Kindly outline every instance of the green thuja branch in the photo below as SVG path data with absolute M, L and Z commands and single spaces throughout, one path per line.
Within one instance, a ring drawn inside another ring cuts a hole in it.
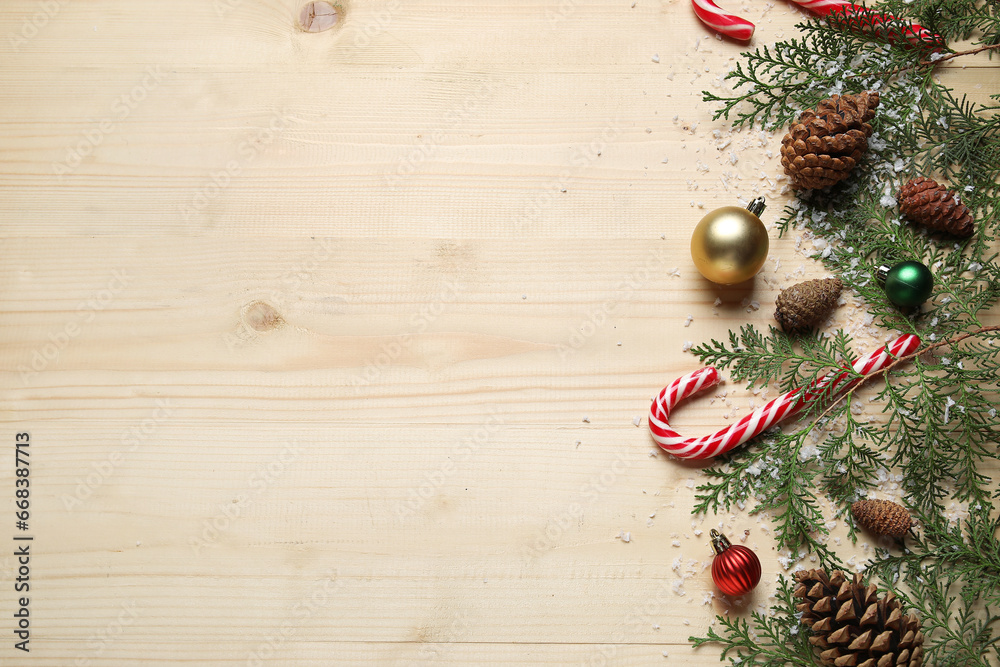
M 845 332 L 838 332 L 831 338 L 808 336 L 792 338 L 772 326 L 765 335 L 751 325 L 741 327 L 739 334 L 730 331 L 728 345 L 714 340 L 709 343 L 697 346 L 691 350 L 702 362 L 713 366 L 720 370 L 731 369 L 733 380 L 747 382 L 750 387 L 763 387 L 776 380 L 782 391 L 790 391 L 820 379 L 832 369 L 841 370 L 842 361 L 853 354 L 850 348 L 851 339 Z
M 1000 326 L 996 326 L 1000 284 L 997 244 L 1000 227 L 1000 94 L 978 103 L 949 89 L 935 76 L 941 66 L 972 57 L 991 58 L 1000 48 L 1000 3 L 980 0 L 886 0 L 873 9 L 918 22 L 945 42 L 914 44 L 906 40 L 907 21 L 878 21 L 873 13 L 800 23 L 798 37 L 748 51 L 724 78 L 732 93 L 707 92 L 703 95 L 732 126 L 782 131 L 802 113 L 830 95 L 876 90 L 880 97 L 866 156 L 847 180 L 826 190 L 799 192 L 776 223 L 782 236 L 796 230 L 814 243 L 817 259 L 866 308 L 868 324 L 890 337 L 901 331 L 922 337 L 921 349 L 878 372 L 877 389 L 862 396 L 855 387 L 839 398 L 824 391 L 806 401 L 800 421 L 771 431 L 708 467 L 697 490 L 694 513 L 745 510 L 770 518 L 777 546 L 788 554 L 789 565 L 807 553 L 826 569 L 844 566 L 831 540 L 830 526 L 845 518 L 850 540 L 860 538 L 848 511 L 852 501 L 895 488 L 917 519 L 916 529 L 899 545 L 869 564 L 871 578 L 901 597 L 922 618 L 928 665 L 996 665 L 1000 660 L 1000 522 L 995 505 L 1000 489 L 990 472 L 1000 469 Z M 765 332 L 749 324 L 723 338 L 698 345 L 691 351 L 762 396 L 807 386 L 843 369 L 858 354 L 847 331 L 790 336 L 771 326 Z M 697 646 L 717 642 L 734 665 L 819 664 L 805 637 L 810 630 L 798 627 L 789 584 L 782 579 L 771 615 L 754 613 L 747 618 L 718 618 L 706 637 L 690 639 Z M 945 183 L 971 211 L 976 229 L 970 238 L 956 238 L 916 226 L 900 214 L 897 199 L 900 186 L 919 175 Z M 936 277 L 933 296 L 920 310 L 906 313 L 891 303 L 875 277 L 876 267 L 908 259 L 924 262 Z M 972 41 L 961 49 L 950 48 L 955 39 Z
M 723 634 L 709 627 L 707 637 L 689 637 L 695 647 L 715 642 L 724 644 L 722 659 L 728 656 L 732 664 L 766 667 L 783 667 L 787 665 L 798 665 L 809 667 L 820 665 L 819 659 L 813 657 L 806 633 L 802 631 L 795 614 L 794 583 L 779 575 L 775 604 L 771 606 L 770 615 L 752 610 L 749 621 L 738 617 L 717 616 L 716 621 Z
M 929 641 L 925 646 L 928 660 L 941 665 L 995 665 L 1000 637 L 1000 617 L 994 612 L 1000 604 L 1000 552 L 997 548 L 996 535 L 1000 525 L 1000 518 L 992 516 L 989 506 L 979 504 L 972 506 L 968 519 L 952 523 L 938 514 L 918 514 L 921 525 L 906 550 L 896 556 L 882 550 L 869 565 L 871 574 L 880 578 L 887 589 L 892 590 L 921 615 Z

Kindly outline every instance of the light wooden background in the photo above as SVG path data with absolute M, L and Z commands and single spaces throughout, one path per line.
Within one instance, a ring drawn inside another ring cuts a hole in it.
M 759 551 L 765 580 L 740 613 L 767 603 L 780 564 L 764 520 L 742 514 L 693 519 L 690 512 L 700 467 L 654 457 L 644 418 L 651 394 L 698 362 L 682 349 L 750 321 L 766 327 L 778 288 L 823 273 L 806 255 L 812 244 L 772 236 L 771 261 L 752 287 L 713 288 L 690 265 L 688 243 L 693 225 L 711 208 L 767 194 L 772 221 L 785 202 L 774 136 L 728 132 L 702 100 L 742 49 L 705 31 L 685 1 L 559 0 L 520 3 L 348 0 L 340 28 L 312 35 L 296 30 L 292 0 L 8 0 L 0 17 L 0 208 L 3 456 L 0 555 L 0 662 L 6 665 L 413 665 L 716 665 L 717 649 L 692 650 L 687 642 L 728 606 L 711 598 L 707 531 L 717 525 Z M 13 650 L 13 441 L 24 430 L 32 438 L 31 654 Z M 746 392 L 730 384 L 727 399 L 695 401 L 676 416 L 677 425 L 693 433 L 713 431 L 750 404 Z M 758 22 L 757 45 L 792 35 L 799 12 L 791 4 L 750 2 L 730 7 Z M 983 101 L 1000 87 L 985 58 L 943 73 L 957 89 Z M 855 327 L 862 315 L 848 303 L 835 323 Z

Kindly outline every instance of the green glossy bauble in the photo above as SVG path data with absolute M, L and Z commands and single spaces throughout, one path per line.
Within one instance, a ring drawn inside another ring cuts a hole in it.
M 934 284 L 934 277 L 928 267 L 918 261 L 905 261 L 895 265 L 884 272 L 884 288 L 890 301 L 903 308 L 913 308 L 921 305 L 930 297 Z
M 747 209 L 734 206 L 722 207 L 706 215 L 695 228 L 691 241 L 691 253 L 695 266 L 704 277 L 713 282 L 725 285 L 740 283 L 750 279 L 760 271 L 767 257 L 769 246 L 767 230 L 757 215 L 764 210 L 763 197 L 752 202 Z

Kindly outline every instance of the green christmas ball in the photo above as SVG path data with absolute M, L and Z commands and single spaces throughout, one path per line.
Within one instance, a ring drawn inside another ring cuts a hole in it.
M 903 308 L 913 308 L 921 305 L 929 298 L 933 290 L 934 278 L 928 267 L 918 261 L 903 261 L 884 271 L 880 270 L 880 274 L 884 274 L 884 288 L 890 301 Z

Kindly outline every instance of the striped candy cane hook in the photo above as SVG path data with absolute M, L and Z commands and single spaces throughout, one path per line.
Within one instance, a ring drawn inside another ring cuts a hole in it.
M 862 380 L 846 371 L 829 375 L 804 388 L 788 392 L 750 413 L 737 422 L 711 435 L 692 438 L 683 437 L 669 426 L 668 419 L 671 411 L 677 403 L 700 391 L 716 385 L 720 379 L 718 371 L 711 367 L 705 367 L 679 378 L 663 389 L 652 403 L 648 423 L 653 439 L 667 452 L 683 459 L 704 459 L 722 454 L 750 440 L 777 423 L 794 415 L 818 395 L 845 391 Z M 851 367 L 855 374 L 864 376 L 887 367 L 899 357 L 909 355 L 919 347 L 921 341 L 916 335 L 906 334 L 854 362 Z
M 726 13 L 711 0 L 692 0 L 693 9 L 699 19 L 709 27 L 718 32 L 738 40 L 748 40 L 752 37 L 755 27 L 753 23 L 733 14 Z

